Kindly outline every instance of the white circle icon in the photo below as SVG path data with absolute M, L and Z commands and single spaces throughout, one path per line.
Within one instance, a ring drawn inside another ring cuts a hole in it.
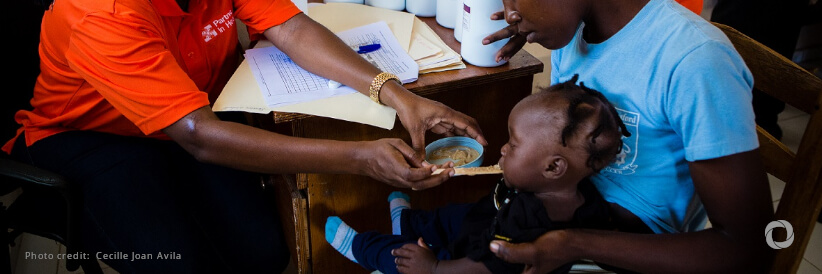
M 792 226 L 790 223 L 784 220 L 777 220 L 771 222 L 766 226 L 765 231 L 765 235 L 766 241 L 769 246 L 774 249 L 781 249 L 789 247 L 793 243 L 794 239 L 794 234 Z M 786 235 L 786 240 L 780 242 L 774 241 L 773 236 L 773 230 L 778 227 L 785 228 L 787 231 Z

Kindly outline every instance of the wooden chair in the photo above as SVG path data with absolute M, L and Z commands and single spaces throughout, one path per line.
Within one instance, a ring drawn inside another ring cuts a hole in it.
M 797 151 L 792 151 L 761 128 L 757 127 L 762 160 L 767 172 L 787 183 L 777 208 L 775 216 L 776 220 L 785 220 L 792 224 L 794 241 L 789 247 L 777 251 L 770 273 L 795 273 L 802 260 L 822 205 L 822 111 L 820 111 L 822 87 L 822 80 L 760 43 L 726 25 L 713 23 L 725 33 L 738 51 L 753 74 L 756 88 L 800 110 L 811 115 Z

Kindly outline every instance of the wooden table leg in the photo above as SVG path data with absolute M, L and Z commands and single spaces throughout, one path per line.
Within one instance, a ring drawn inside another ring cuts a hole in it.
M 311 273 L 311 266 L 310 239 L 308 225 L 308 201 L 303 190 L 298 190 L 295 175 L 291 174 L 286 175 L 272 175 L 271 177 L 277 202 L 277 209 L 286 239 L 286 242 L 290 250 L 292 262 L 296 264 L 298 273 Z

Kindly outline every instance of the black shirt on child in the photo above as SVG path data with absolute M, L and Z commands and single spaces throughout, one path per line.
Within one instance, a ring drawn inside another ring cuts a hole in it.
M 585 200 L 584 204 L 575 210 L 573 218 L 567 222 L 555 222 L 551 221 L 543 204 L 533 193 L 519 192 L 507 189 L 502 181 L 495 193 L 484 197 L 470 208 L 463 221 L 460 232 L 456 240 L 449 245 L 448 249 L 454 258 L 467 257 L 474 261 L 482 262 L 492 273 L 521 273 L 525 265 L 509 263 L 495 256 L 489 249 L 489 245 L 492 240 L 505 240 L 513 243 L 530 242 L 535 240 L 540 236 L 550 230 L 575 228 L 609 229 L 609 207 L 607 203 L 588 179 L 584 179 L 577 185 Z M 567 273 L 573 264 L 568 263 L 550 273 Z M 495 196 L 499 206 L 499 211 L 495 206 Z

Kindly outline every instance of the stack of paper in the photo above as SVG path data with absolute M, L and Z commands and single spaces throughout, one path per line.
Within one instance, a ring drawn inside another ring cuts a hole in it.
M 412 40 L 409 53 L 419 66 L 419 74 L 466 68 L 465 64 L 463 63 L 460 55 L 441 40 L 437 34 L 425 23 L 415 16 L 414 25 L 412 36 Z
M 411 13 L 397 11 L 358 4 L 344 3 L 310 4 L 308 14 L 311 18 L 329 28 L 332 32 L 336 32 L 384 20 L 387 23 L 399 42 L 419 66 L 419 74 L 465 68 L 460 55 L 445 44 L 429 26 Z

